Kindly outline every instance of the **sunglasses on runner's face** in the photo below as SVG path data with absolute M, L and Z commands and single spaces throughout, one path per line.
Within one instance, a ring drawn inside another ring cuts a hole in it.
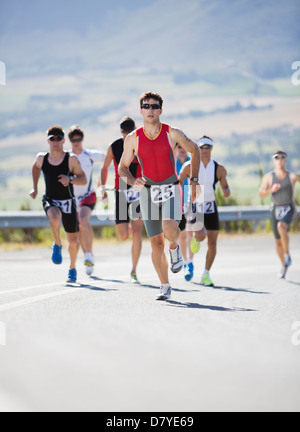
M 61 137 L 52 137 L 48 139 L 52 142 L 60 142 L 64 139 Z
M 79 143 L 83 141 L 83 138 L 79 138 L 77 139 L 72 139 L 71 142 L 74 143 Z
M 203 145 L 199 147 L 201 148 L 200 149 L 208 150 L 211 149 L 212 146 L 208 145 Z
M 158 104 L 154 104 L 144 103 L 146 104 L 142 104 L 141 107 L 142 109 L 146 109 L 147 110 L 151 108 L 154 110 L 162 109 L 160 108 L 162 107 Z
M 282 155 L 280 156 L 276 155 L 278 156 L 274 156 L 274 159 L 277 160 L 285 160 L 286 158 L 287 157 Z

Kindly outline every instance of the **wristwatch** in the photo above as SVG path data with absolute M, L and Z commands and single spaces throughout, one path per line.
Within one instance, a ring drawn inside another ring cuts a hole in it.
M 69 176 L 70 182 L 70 183 L 74 180 L 74 176 L 72 175 Z
M 189 179 L 191 180 L 190 181 L 194 182 L 198 182 L 199 178 L 198 180 L 198 177 L 193 177 Z

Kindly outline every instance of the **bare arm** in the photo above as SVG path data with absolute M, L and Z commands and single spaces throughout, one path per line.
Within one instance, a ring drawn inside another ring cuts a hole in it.
M 227 177 L 227 172 L 224 166 L 220 165 L 219 164 L 217 171 L 217 176 L 220 182 L 221 187 L 223 192 L 224 197 L 227 198 L 230 196 L 231 192 L 228 184 Z
M 279 186 L 276 184 L 272 186 L 271 185 L 271 174 L 268 174 L 263 177 L 261 185 L 259 189 L 259 197 L 262 198 L 266 197 L 271 194 L 277 191 L 280 187 L 280 184 Z
M 291 174 L 291 178 L 293 183 L 294 186 L 296 182 L 300 182 L 300 175 L 295 174 Z
M 33 188 L 31 192 L 30 193 L 30 197 L 35 200 L 38 194 L 38 184 L 44 159 L 44 154 L 39 153 L 36 158 L 33 165 L 32 170 Z
M 191 162 L 190 166 L 191 172 L 190 177 L 197 177 L 198 179 L 200 164 L 200 151 L 198 145 L 182 131 L 175 128 L 171 128 L 171 135 L 172 141 L 176 143 L 175 147 L 178 145 L 182 146 L 185 150 L 191 154 Z M 192 194 L 192 200 L 195 201 L 200 192 L 199 183 L 191 182 Z
M 70 183 L 74 184 L 75 185 L 86 185 L 87 183 L 87 179 L 85 174 L 77 157 L 78 156 L 70 156 L 69 163 L 69 168 L 70 172 L 74 174 L 74 178 L 71 183 L 70 177 L 65 175 L 60 175 L 58 181 L 65 187 L 67 187 Z
M 109 166 L 110 166 L 113 160 L 114 156 L 113 155 L 112 148 L 113 147 L 109 146 L 107 153 L 104 160 L 103 166 L 100 172 L 99 178 L 97 183 L 98 187 L 102 186 L 103 188 L 104 189 L 105 189 L 105 185 L 107 181 L 108 173 Z
M 190 166 L 190 162 L 186 162 L 182 167 L 179 174 L 179 180 L 181 185 L 183 186 L 185 180 L 190 177 L 190 173 L 191 169 Z
M 134 157 L 136 141 L 135 136 L 135 132 L 131 132 L 126 138 L 124 144 L 124 150 L 119 165 L 118 172 L 120 176 L 125 182 L 131 186 L 135 186 L 133 187 L 140 191 L 145 184 L 146 182 L 145 178 L 140 178 L 136 179 L 130 172 L 129 168 L 132 161 Z

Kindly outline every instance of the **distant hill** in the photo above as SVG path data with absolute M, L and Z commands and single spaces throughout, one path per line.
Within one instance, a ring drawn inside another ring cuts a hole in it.
M 215 80 L 224 72 L 237 71 L 243 74 L 251 74 L 263 78 L 272 78 L 290 75 L 292 62 L 299 59 L 300 23 L 300 0 L 190 0 L 183 2 L 176 0 L 157 0 L 147 3 L 134 0 L 115 0 L 111 2 L 100 0 L 25 0 L 11 0 L 0 4 L 0 59 L 6 63 L 11 76 L 71 73 L 75 74 L 87 69 L 119 69 L 133 67 L 147 67 L 151 73 L 163 70 L 169 70 L 178 75 L 178 82 L 205 78 Z

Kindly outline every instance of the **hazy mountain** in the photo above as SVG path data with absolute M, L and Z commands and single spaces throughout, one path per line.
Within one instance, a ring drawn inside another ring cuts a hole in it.
M 218 79 L 212 76 L 228 69 L 253 74 L 265 78 L 291 75 L 291 63 L 299 58 L 300 25 L 300 0 L 190 0 L 183 2 L 176 0 L 156 0 L 147 3 L 134 0 L 114 0 L 110 2 L 100 0 L 11 0 L 0 2 L 0 59 L 6 63 L 11 76 L 20 77 L 26 74 L 67 73 L 90 69 L 119 69 L 131 67 L 148 67 L 149 71 L 162 70 L 178 71 L 178 79 L 195 79 L 207 75 L 212 79 Z

